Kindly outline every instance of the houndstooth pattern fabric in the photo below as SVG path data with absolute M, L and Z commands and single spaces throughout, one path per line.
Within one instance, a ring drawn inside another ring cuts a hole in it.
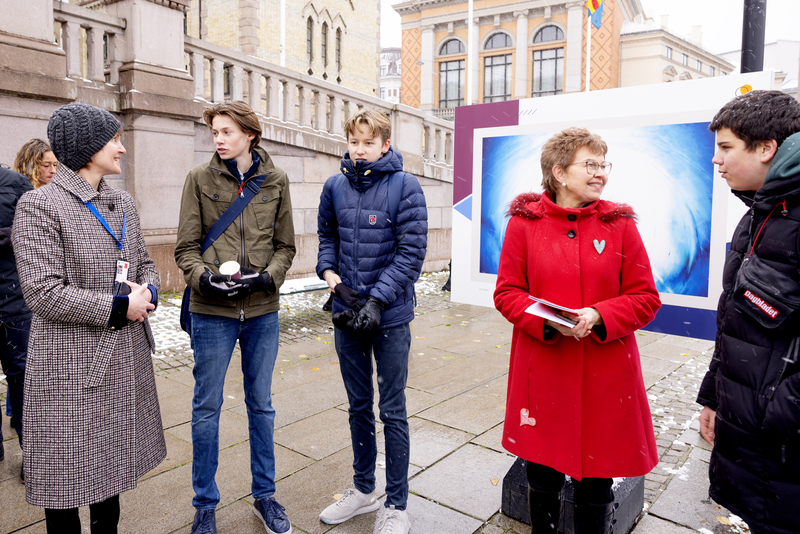
M 160 463 L 166 452 L 151 356 L 155 343 L 148 323 L 129 322 L 126 327 L 115 331 L 107 327 L 113 300 L 113 282 L 119 251 L 115 240 L 82 202 L 90 200 L 120 237 L 124 214 L 127 227 L 121 256 L 130 263 L 128 279 L 139 284 L 159 286 L 159 277 L 146 248 L 133 198 L 101 181 L 98 191 L 66 167 L 60 166 L 51 184 L 25 194 L 18 203 L 12 235 L 23 294 L 33 314 L 25 381 L 24 456 L 27 501 L 34 506 L 57 509 L 78 507 L 96 503 L 135 487 L 137 479 Z

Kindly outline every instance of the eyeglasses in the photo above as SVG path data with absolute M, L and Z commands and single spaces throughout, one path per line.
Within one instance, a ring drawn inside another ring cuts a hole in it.
M 588 174 L 592 175 L 596 174 L 601 168 L 607 175 L 611 173 L 612 167 L 612 163 L 606 161 L 602 163 L 598 163 L 592 160 L 574 162 L 567 165 L 583 165 L 586 169 Z

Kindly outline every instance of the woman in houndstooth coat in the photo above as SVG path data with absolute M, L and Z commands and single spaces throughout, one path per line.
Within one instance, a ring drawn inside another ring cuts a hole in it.
M 156 304 L 159 277 L 145 245 L 137 212 L 130 194 L 107 185 L 102 175 L 121 173 L 119 162 L 125 151 L 120 139 L 120 123 L 106 111 L 82 104 L 70 104 L 54 111 L 47 130 L 54 153 L 61 163 L 52 183 L 24 195 L 18 203 L 13 229 L 13 241 L 23 294 L 34 315 L 31 329 L 24 406 L 24 470 L 26 477 L 26 501 L 46 509 L 48 532 L 80 532 L 77 507 L 90 505 L 93 532 L 116 532 L 119 510 L 119 494 L 136 486 L 137 479 L 160 463 L 166 453 L 151 357 L 156 345 L 146 316 Z

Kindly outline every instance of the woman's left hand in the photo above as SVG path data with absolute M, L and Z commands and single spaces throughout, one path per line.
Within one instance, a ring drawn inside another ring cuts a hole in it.
M 142 322 L 147 318 L 149 312 L 156 308 L 150 301 L 152 294 L 146 285 L 140 285 L 127 280 L 125 281 L 131 288 L 131 292 L 128 297 L 129 301 L 127 316 L 128 320 Z
M 577 323 L 570 331 L 571 334 L 578 339 L 581 339 L 590 335 L 591 331 L 594 326 L 603 324 L 602 318 L 597 310 L 594 308 L 589 307 L 576 310 L 577 314 L 562 313 L 563 315 L 577 322 Z

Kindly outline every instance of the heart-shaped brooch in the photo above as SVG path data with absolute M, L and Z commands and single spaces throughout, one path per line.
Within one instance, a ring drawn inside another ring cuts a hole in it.
M 599 243 L 597 239 L 594 239 L 593 242 L 595 248 L 598 254 L 602 254 L 604 250 L 606 244 L 605 240 L 599 241 Z
M 520 410 L 521 419 L 520 426 L 527 425 L 531 426 L 535 426 L 536 422 L 534 418 L 529 417 L 529 410 L 525 408 Z

